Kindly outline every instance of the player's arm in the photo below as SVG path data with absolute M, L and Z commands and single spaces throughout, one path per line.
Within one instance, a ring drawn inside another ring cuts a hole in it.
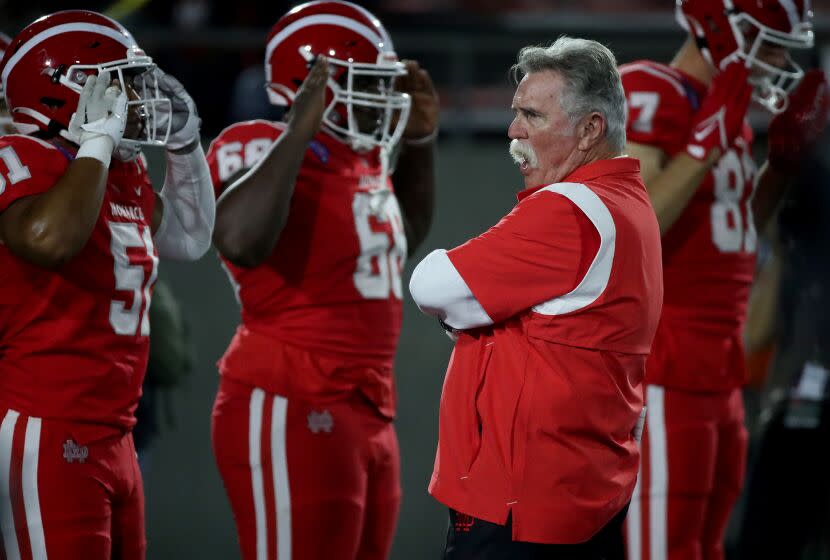
M 647 188 L 660 228 L 662 235 L 676 222 L 719 155 L 714 152 L 707 161 L 698 160 L 682 152 L 669 160 L 664 152 L 657 147 L 629 142 L 626 147 L 626 154 L 641 161 L 641 176 Z
M 724 71 L 717 75 L 707 96 L 694 116 L 691 134 L 687 140 L 686 150 L 669 159 L 663 151 L 656 147 L 632 142 L 627 143 L 626 154 L 641 159 L 641 173 L 657 217 L 661 233 L 668 231 L 683 212 L 708 172 L 741 131 L 751 96 L 751 88 L 747 81 L 747 70 L 739 64 L 732 64 Z
M 481 235 L 450 251 L 434 250 L 414 269 L 410 282 L 410 293 L 422 312 L 435 317 L 453 329 L 463 330 L 495 324 L 542 303 L 572 291 L 587 271 L 587 265 L 593 261 L 603 240 L 613 239 L 613 235 L 603 235 L 581 208 L 560 193 L 540 192 L 523 202 L 497 224 Z M 602 216 L 592 216 L 598 223 L 613 229 L 613 222 L 604 206 L 596 198 L 586 210 Z
M 122 138 L 126 122 L 127 96 L 117 88 L 108 88 L 110 82 L 109 73 L 88 77 L 80 96 L 77 110 L 70 121 L 70 130 L 79 140 L 79 149 L 75 158 L 55 184 L 45 191 L 18 199 L 10 204 L 0 215 L 0 240 L 17 256 L 36 265 L 49 268 L 57 267 L 73 258 L 87 243 L 99 216 L 107 183 L 108 169 L 113 150 Z
M 752 201 L 752 211 L 756 229 L 763 230 L 769 220 L 774 214 L 784 194 L 799 172 L 800 165 L 808 153 L 819 139 L 826 125 L 830 106 L 830 93 L 825 75 L 822 71 L 815 69 L 808 72 L 796 90 L 790 97 L 788 109 L 773 118 L 769 127 L 769 147 L 768 158 L 759 173 Z
M 200 140 L 200 120 L 193 100 L 179 81 L 157 69 L 155 75 L 160 90 L 171 102 L 169 111 L 161 111 L 158 118 L 160 127 L 166 127 L 170 121 L 170 133 L 166 150 L 167 168 L 163 189 L 157 193 L 152 223 L 154 240 L 160 257 L 188 261 L 198 260 L 210 247 L 215 218 L 215 199 L 208 165 Z
M 315 63 L 297 94 L 291 108 L 287 128 L 260 161 L 231 183 L 217 201 L 217 213 L 213 241 L 218 250 L 224 257 L 237 266 L 251 268 L 259 265 L 271 254 L 286 223 L 297 176 L 307 147 L 321 126 L 325 103 L 325 87 L 328 76 L 328 62 L 321 56 Z
M 407 74 L 398 78 L 395 89 L 408 93 L 412 99 L 412 108 L 403 137 L 401 149 L 393 180 L 397 197 L 400 203 L 409 253 L 413 252 L 426 236 L 432 221 L 434 206 L 435 175 L 434 166 L 434 145 L 438 130 L 439 108 L 438 95 L 426 70 L 421 69 L 416 61 L 406 61 Z

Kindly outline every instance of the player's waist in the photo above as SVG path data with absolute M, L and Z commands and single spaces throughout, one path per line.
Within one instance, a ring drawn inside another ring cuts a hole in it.
M 338 314 L 309 310 L 304 313 L 254 314 L 242 312 L 242 325 L 249 331 L 270 339 L 273 344 L 283 343 L 325 355 L 351 363 L 367 363 L 374 365 L 393 360 L 400 332 L 401 313 L 369 314 L 363 315 L 359 312 Z
M 394 413 L 393 356 L 380 358 L 366 357 L 357 358 L 313 350 L 251 329 L 241 324 L 218 365 L 222 375 L 284 396 L 319 399 L 339 399 L 356 391 L 361 392 L 385 414 L 391 417 Z
M 748 294 L 739 296 L 729 299 L 716 300 L 709 298 L 692 296 L 686 297 L 679 293 L 670 294 L 666 290 L 661 315 L 661 323 L 670 324 L 674 329 L 687 330 L 719 336 L 731 336 L 742 331 L 746 316 Z

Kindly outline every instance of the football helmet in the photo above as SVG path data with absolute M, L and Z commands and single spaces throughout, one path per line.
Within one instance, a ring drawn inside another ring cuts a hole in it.
M 388 33 L 378 19 L 365 9 L 349 2 L 334 0 L 317 0 L 294 7 L 274 25 L 268 36 L 265 58 L 266 89 L 271 103 L 278 106 L 289 107 L 316 57 L 321 54 L 329 60 L 330 75 L 326 89 L 326 108 L 323 119 L 323 126 L 358 152 L 380 146 L 387 154 L 401 137 L 407 121 L 411 102 L 409 94 L 394 91 L 395 77 L 407 74 L 405 65 L 399 61 Z
M 2 80 L 0 80 L 0 134 L 5 134 L 12 131 L 12 121 L 8 113 L 8 110 L 6 106 Z M 0 60 L 2 60 L 3 56 L 11 41 L 11 40 L 5 33 L 0 33 Z
M 122 88 L 128 87 L 128 131 L 133 130 L 132 137 L 124 137 L 115 154 L 137 153 L 141 145 L 165 145 L 169 132 L 169 118 L 163 126 L 157 126 L 157 113 L 166 106 L 169 110 L 170 100 L 162 96 L 153 75 L 154 63 L 137 44 L 132 36 L 122 25 L 103 15 L 85 10 L 68 10 L 44 16 L 23 29 L 11 42 L 0 65 L 0 70 L 8 108 L 15 126 L 21 134 L 31 134 L 42 131 L 58 134 L 74 142 L 79 142 L 68 131 L 68 124 L 77 107 L 80 93 L 88 75 L 108 71 L 113 79 L 118 79 Z
M 803 69 L 787 56 L 787 64 L 783 69 L 762 60 L 758 51 L 765 45 L 790 49 L 807 49 L 813 47 L 812 12 L 810 0 L 677 0 L 677 20 L 688 31 L 693 34 L 704 57 L 719 71 L 736 59 L 743 60 L 751 71 L 750 83 L 754 86 L 753 98 L 773 113 L 783 112 L 788 104 L 788 93 L 794 88 L 804 75 Z

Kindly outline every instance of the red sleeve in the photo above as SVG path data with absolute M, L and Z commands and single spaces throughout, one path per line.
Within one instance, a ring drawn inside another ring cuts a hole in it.
M 9 135 L 0 138 L 0 212 L 5 211 L 12 203 L 21 198 L 46 192 L 61 178 L 70 162 L 54 147 L 43 141 L 19 135 Z
M 628 141 L 657 147 L 669 154 L 673 154 L 685 148 L 693 112 L 683 80 L 670 68 L 645 61 L 620 66 L 620 72 L 626 96 L 628 113 L 626 132 Z
M 280 123 L 274 123 L 258 120 L 239 123 L 231 126 L 222 131 L 211 143 L 206 155 L 216 196 L 219 197 L 227 186 L 227 181 L 240 170 L 250 168 L 260 160 L 274 141 L 280 136 L 285 127 Z
M 541 303 L 568 293 L 574 289 L 585 275 L 599 249 L 600 237 L 596 228 L 584 213 L 566 197 L 557 193 L 542 191 L 523 200 L 502 220 L 483 234 L 448 252 L 450 260 L 491 319 L 496 323 Z

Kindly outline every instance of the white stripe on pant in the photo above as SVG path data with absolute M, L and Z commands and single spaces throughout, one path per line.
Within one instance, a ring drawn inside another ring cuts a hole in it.
M 275 560 L 291 560 L 291 508 L 286 449 L 286 428 L 287 400 L 279 396 L 273 396 L 272 408 L 270 448 L 276 515 L 276 538 L 277 544 Z M 268 529 L 266 525 L 265 494 L 262 467 L 262 435 L 265 392 L 260 389 L 253 389 L 251 396 L 249 411 L 249 463 L 251 471 L 256 527 L 256 560 L 268 560 Z
M 667 533 L 668 513 L 667 509 L 668 497 L 668 463 L 665 424 L 664 387 L 649 385 L 646 392 L 648 443 L 648 472 L 650 481 L 648 497 L 649 503 L 649 517 L 648 521 L 649 531 L 649 560 L 668 560 Z M 646 462 L 641 460 L 640 470 L 627 520 L 627 536 L 628 560 L 642 560 L 642 506 L 641 486 Z
M 32 560 L 47 560 L 45 538 L 38 494 L 38 467 L 41 426 L 41 419 L 29 417 L 26 425 L 21 478 L 25 516 L 32 553 Z M 13 448 L 12 444 L 19 413 L 9 409 L 0 425 L 0 515 L 5 552 L 7 560 L 22 560 L 14 524 L 11 490 L 14 486 L 10 478 Z

